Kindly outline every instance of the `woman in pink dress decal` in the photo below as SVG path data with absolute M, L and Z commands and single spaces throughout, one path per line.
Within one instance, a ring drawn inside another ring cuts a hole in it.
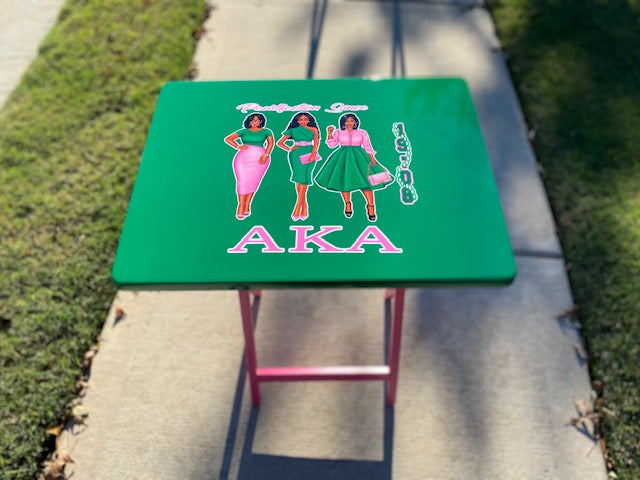
M 364 130 L 359 128 L 360 120 L 354 113 L 346 113 L 340 117 L 338 130 L 333 126 L 328 126 L 326 144 L 331 148 L 339 147 L 328 158 L 315 178 L 316 183 L 327 190 L 340 192 L 344 202 L 344 215 L 349 218 L 353 213 L 351 198 L 351 191 L 360 190 L 367 201 L 366 208 L 368 219 L 373 222 L 376 218 L 374 190 L 383 188 L 392 183 L 393 179 L 387 170 L 377 162 L 368 133 Z
M 246 117 L 243 123 L 243 128 L 225 137 L 224 141 L 233 148 L 238 150 L 233 159 L 232 165 L 236 182 L 236 191 L 238 199 L 236 218 L 242 220 L 251 215 L 251 204 L 254 194 L 258 189 L 270 163 L 270 155 L 274 147 L 274 139 L 272 131 L 266 127 L 266 117 L 259 113 L 252 113 Z M 239 138 L 240 143 L 236 142 Z

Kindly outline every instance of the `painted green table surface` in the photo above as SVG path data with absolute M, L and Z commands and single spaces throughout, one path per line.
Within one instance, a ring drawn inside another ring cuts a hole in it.
M 123 288 L 207 288 L 420 286 L 462 284 L 507 284 L 515 277 L 515 264 L 494 181 L 472 101 L 464 81 L 453 78 L 427 78 L 423 79 L 200 82 L 175 82 L 163 86 L 151 125 L 113 267 L 113 280 Z M 372 186 L 367 176 L 385 169 L 390 173 L 387 183 Z M 298 156 L 316 149 L 321 159 L 304 166 Z M 352 216 L 345 215 L 345 195 L 350 195 Z M 299 124 L 302 116 L 311 123 Z M 288 152 L 297 140 L 298 148 Z

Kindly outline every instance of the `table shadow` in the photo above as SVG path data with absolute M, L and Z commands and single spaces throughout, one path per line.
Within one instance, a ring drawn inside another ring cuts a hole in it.
M 392 456 L 393 421 L 394 412 L 392 406 L 385 406 L 384 425 L 384 455 L 382 461 L 339 459 L 322 459 L 289 457 L 254 453 L 251 451 L 259 414 L 259 408 L 252 408 L 239 467 L 238 480 L 297 479 L 317 480 L 365 478 L 375 480 L 391 480 Z
M 252 453 L 252 447 L 255 436 L 260 411 L 259 407 L 252 407 L 250 413 L 239 465 L 237 480 L 246 480 L 276 479 L 280 480 L 295 479 L 315 480 L 365 478 L 372 480 L 390 480 L 392 476 L 392 460 L 394 424 L 394 407 L 386 404 L 386 387 L 381 402 L 384 408 L 383 451 L 382 461 L 338 459 L 316 459 Z M 234 448 L 237 436 L 246 379 L 246 364 L 243 350 L 243 358 L 240 369 L 221 469 L 219 479 L 225 480 L 229 478 Z M 388 299 L 385 303 L 385 362 L 388 362 L 388 350 L 390 331 L 391 305 Z M 260 298 L 256 297 L 252 306 L 254 322 L 254 329 L 257 323 Z

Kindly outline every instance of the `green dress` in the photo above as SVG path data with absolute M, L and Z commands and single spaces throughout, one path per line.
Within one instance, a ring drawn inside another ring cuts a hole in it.
M 316 184 L 327 190 L 341 192 L 349 192 L 357 190 L 374 190 L 383 189 L 394 181 L 393 177 L 384 183 L 373 185 L 369 182 L 369 175 L 382 173 L 387 170 L 377 162 L 370 166 L 370 156 L 376 153 L 372 148 L 368 133 L 361 129 L 350 131 L 336 129 L 331 137 L 327 139 L 327 145 L 331 148 L 338 147 L 328 158 L 315 177 Z
M 315 161 L 310 163 L 304 164 L 300 162 L 300 156 L 306 154 L 311 153 L 314 145 L 311 144 L 307 145 L 299 145 L 296 149 L 289 152 L 288 156 L 291 172 L 291 181 L 297 183 L 308 185 L 313 185 L 313 173 L 316 163 Z M 307 128 L 300 126 L 291 128 L 283 132 L 283 135 L 289 137 L 295 142 L 313 142 L 314 136 L 314 132 Z

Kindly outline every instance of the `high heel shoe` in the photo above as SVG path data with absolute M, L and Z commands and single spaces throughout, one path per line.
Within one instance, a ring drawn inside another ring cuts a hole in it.
M 309 217 L 308 212 L 308 206 L 305 199 L 301 206 L 300 210 L 299 219 L 303 221 L 307 219 Z
M 291 215 L 291 217 L 293 221 L 297 221 L 300 220 L 301 216 L 300 217 L 301 209 L 300 205 L 296 204 L 293 211 Z
M 345 202 L 345 206 L 344 215 L 348 218 L 349 218 L 353 215 L 352 206 L 351 202 Z
M 373 205 L 367 204 L 367 211 L 368 219 L 373 222 L 376 221 L 375 205 Z

